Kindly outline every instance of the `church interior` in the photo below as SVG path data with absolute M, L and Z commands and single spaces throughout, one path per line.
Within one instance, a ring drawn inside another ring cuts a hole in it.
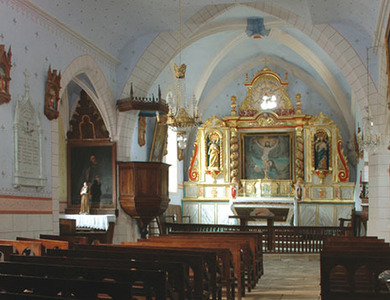
M 164 259 L 188 255 L 192 272 L 189 287 L 170 278 L 171 289 L 160 294 L 161 270 L 153 274 L 153 286 L 136 291 L 119 282 L 101 284 L 99 292 L 119 300 L 126 293 L 147 294 L 148 299 L 251 299 L 250 292 L 263 275 L 263 256 L 290 253 L 315 255 L 320 270 L 321 299 L 387 299 L 390 293 L 377 277 L 390 268 L 390 202 L 390 2 L 386 0 L 321 0 L 227 1 L 90 0 L 74 1 L 44 0 L 1 0 L 0 8 L 0 160 L 0 252 L 2 259 L 27 264 L 31 261 L 11 257 L 27 247 L 36 256 L 66 255 L 64 251 L 92 251 L 111 251 L 109 247 L 138 249 L 135 260 L 155 249 Z M 199 253 L 189 253 L 196 248 L 208 248 L 207 271 L 211 273 L 207 288 L 198 281 L 196 267 Z M 230 259 L 235 268 L 231 273 L 223 271 L 221 283 L 211 267 L 225 269 Z M 349 273 L 352 268 L 355 282 L 370 282 L 351 292 Z M 99 274 L 111 264 L 99 264 L 98 252 L 91 263 Z M 0 293 L 17 293 L 0 284 Z M 96 285 L 90 284 L 84 290 L 96 294 Z M 0 279 L 9 270 L 0 263 Z M 368 263 L 356 267 L 351 257 Z M 72 294 L 87 296 L 78 290 L 78 282 Z M 145 277 L 144 268 L 131 266 Z M 217 256 L 218 266 L 214 266 L 212 255 Z

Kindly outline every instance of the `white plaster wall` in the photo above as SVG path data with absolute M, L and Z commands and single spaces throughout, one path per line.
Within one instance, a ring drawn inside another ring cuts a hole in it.
M 126 130 L 122 131 L 123 136 L 117 135 L 117 115 L 112 91 L 116 86 L 116 61 L 85 44 L 83 40 L 68 33 L 62 28 L 58 27 L 45 17 L 26 11 L 24 5 L 8 1 L 0 1 L 0 19 L 2 25 L 0 31 L 0 44 L 5 44 L 6 50 L 10 45 L 12 49 L 12 62 L 10 90 L 12 97 L 11 103 L 0 105 L 0 151 L 2 155 L 0 159 L 0 198 L 5 197 L 8 202 L 0 204 L 0 238 L 9 238 L 13 239 L 17 236 L 37 237 L 43 233 L 58 234 L 59 226 L 58 216 L 60 209 L 59 201 L 60 191 L 65 183 L 60 177 L 58 139 L 63 133 L 59 135 L 58 120 L 50 121 L 43 115 L 43 110 L 47 72 L 49 66 L 62 72 L 62 94 L 70 80 L 81 73 L 86 73 L 90 78 L 97 95 L 94 100 L 102 114 L 113 140 L 118 142 L 120 153 L 127 153 L 122 156 L 129 157 L 129 145 L 125 146 L 119 141 L 121 137 L 127 135 Z M 33 106 L 41 116 L 44 139 L 43 147 L 44 171 L 48 179 L 45 188 L 41 190 L 30 188 L 15 189 L 12 185 L 13 155 L 13 139 L 12 126 L 16 99 L 24 93 L 24 78 L 23 73 L 26 69 L 30 74 L 30 90 Z M 134 221 L 120 210 L 114 238 L 115 242 L 136 240 L 138 229 Z M 65 126 L 59 126 L 66 132 L 69 119 L 67 103 L 60 103 Z M 40 211 L 41 198 L 46 203 L 47 211 Z M 24 206 L 25 202 L 31 205 Z
M 387 90 L 388 78 L 386 66 L 387 66 L 387 61 L 385 47 L 381 46 L 378 49 L 378 64 L 379 68 L 378 81 L 378 91 L 370 101 L 373 100 L 372 111 L 373 118 L 381 134 L 382 142 L 376 154 L 369 155 L 369 210 L 368 235 L 378 236 L 388 241 L 390 240 L 390 152 L 388 148 L 390 139 L 390 133 L 389 126 L 390 114 L 387 105 Z M 382 34 L 380 38 L 384 40 L 384 35 L 388 20 L 384 20 Z

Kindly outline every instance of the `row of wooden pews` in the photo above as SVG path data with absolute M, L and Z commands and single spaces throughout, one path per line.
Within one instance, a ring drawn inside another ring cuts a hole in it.
M 378 275 L 382 272 L 390 268 L 390 248 L 388 243 L 381 239 L 374 237 L 356 237 L 338 236 L 324 239 L 323 248 L 320 254 L 321 260 L 321 295 L 323 300 L 354 299 L 352 300 L 375 299 L 390 299 L 390 294 L 385 284 L 378 280 Z
M 225 233 L 211 233 L 175 234 L 151 238 L 133 243 L 124 243 L 120 245 L 106 244 L 91 245 L 87 242 L 46 239 L 33 239 L 20 237 L 15 240 L 0 240 L 0 252 L 2 253 L 0 265 L 0 295 L 16 295 L 28 299 L 38 298 L 47 299 L 168 299 L 176 300 L 185 299 L 240 299 L 254 287 L 263 273 L 262 248 L 262 237 L 259 233 L 239 232 L 227 232 Z
M 211 276 L 216 273 L 217 260 L 215 254 L 208 251 L 178 250 L 159 248 L 153 249 L 139 248 L 117 245 L 90 245 L 74 244 L 66 248 L 63 241 L 48 240 L 38 239 L 25 239 L 17 241 L 3 240 L 2 257 L 5 261 L 0 263 L 0 273 L 3 280 L 0 280 L 0 295 L 17 295 L 24 298 L 29 297 L 58 297 L 55 299 L 134 299 L 184 299 L 209 299 L 217 295 L 216 290 L 212 286 Z M 33 247 L 35 251 L 29 251 Z M 6 256 L 3 250 L 7 251 Z M 214 261 L 214 270 L 212 265 Z
M 75 245 L 75 248 L 67 250 L 55 249 L 48 251 L 48 255 L 53 256 L 80 258 L 90 258 L 106 260 L 118 260 L 126 262 L 139 262 L 142 267 L 145 262 L 153 264 L 149 267 L 158 266 L 168 266 L 172 268 L 171 262 L 180 267 L 173 272 L 166 274 L 167 281 L 166 284 L 171 284 L 170 290 L 174 291 L 175 295 L 166 296 L 158 299 L 171 299 L 172 297 L 179 299 L 209 299 L 211 292 L 210 282 L 207 271 L 206 254 L 190 250 L 174 251 L 170 249 L 161 248 L 151 249 L 137 247 L 131 247 L 116 245 Z M 163 294 L 167 294 L 167 291 L 160 291 L 158 297 Z M 180 278 L 174 275 L 180 273 Z
M 182 249 L 184 248 L 199 249 L 207 249 L 216 251 L 219 258 L 221 274 L 222 274 L 221 283 L 224 289 L 224 293 L 229 300 L 231 296 L 234 296 L 234 292 L 231 288 L 237 281 L 237 288 L 236 297 L 239 299 L 245 295 L 245 288 L 249 292 L 257 283 L 263 273 L 262 237 L 260 233 L 242 232 L 227 232 L 215 233 L 187 232 L 185 233 L 178 233 L 156 237 L 151 237 L 148 239 L 141 239 L 136 243 L 122 243 L 128 246 L 137 247 L 135 246 L 150 247 L 166 247 Z M 231 255 L 232 263 L 222 255 L 222 249 Z
M 168 295 L 166 283 L 166 275 L 163 269 L 158 267 L 157 263 L 149 261 L 144 263 L 139 262 L 135 263 L 130 260 L 131 264 L 127 265 L 128 258 L 120 260 L 110 259 L 110 255 L 104 258 L 92 260 L 81 257 L 74 259 L 69 259 L 65 256 L 57 256 L 49 251 L 55 250 L 70 251 L 69 245 L 65 245 L 64 241 L 37 239 L 17 238 L 20 240 L 0 240 L 1 261 L 0 266 L 0 298 L 9 299 L 136 299 L 132 297 L 141 297 L 137 299 L 185 299 Z

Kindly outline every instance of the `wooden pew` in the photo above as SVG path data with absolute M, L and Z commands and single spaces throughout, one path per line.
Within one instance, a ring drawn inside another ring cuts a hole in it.
M 191 236 L 195 236 L 197 238 L 208 238 L 222 240 L 222 241 L 234 238 L 249 242 L 253 256 L 253 266 L 254 274 L 252 275 L 253 281 L 252 286 L 255 286 L 260 278 L 264 273 L 263 255 L 262 246 L 262 233 L 240 231 L 234 232 L 202 232 L 190 231 L 188 232 L 174 232 L 169 234 L 168 236 L 175 236 L 180 237 L 189 236 L 185 238 L 191 238 Z
M 130 242 L 122 242 L 122 244 L 128 247 L 157 249 L 163 247 L 163 249 L 177 250 L 194 251 L 199 252 L 206 255 L 205 258 L 207 260 L 208 272 L 209 273 L 213 299 L 222 299 L 222 287 L 225 288 L 226 299 L 233 299 L 235 290 L 234 275 L 234 269 L 232 255 L 229 249 L 225 248 L 199 245 L 200 244 L 188 246 L 188 244 L 184 246 L 173 243 L 170 240 L 168 243 Z
M 104 267 L 72 265 L 68 264 L 42 264 L 23 262 L 10 261 L 0 263 L 0 274 L 7 274 L 47 278 L 84 280 L 99 282 L 99 284 L 107 281 L 127 284 L 132 287 L 131 294 L 136 295 L 141 295 L 148 299 L 165 300 L 167 296 L 165 287 L 166 283 L 166 274 L 160 271 L 148 270 L 135 270 L 118 266 L 114 267 L 106 265 Z M 32 292 L 36 290 L 42 288 L 34 285 Z
M 185 268 L 184 264 L 175 262 L 161 263 L 163 262 L 120 259 L 100 258 L 76 257 L 50 256 L 32 256 L 10 255 L 10 262 L 22 262 L 40 265 L 40 264 L 47 265 L 66 265 L 83 267 L 87 267 L 91 266 L 101 268 L 122 268 L 135 271 L 137 270 L 146 271 L 156 271 L 167 275 L 168 283 L 166 287 L 167 291 L 165 294 L 171 299 L 190 299 L 190 294 L 186 291 L 189 291 L 189 281 L 186 275 L 187 270 Z
M 14 247 L 11 245 L 1 245 L 0 243 L 0 261 L 8 261 L 10 256 L 10 255 L 14 253 Z
M 218 247 L 223 248 L 228 248 L 232 254 L 235 274 L 237 279 L 237 297 L 245 296 L 245 282 L 250 292 L 252 285 L 252 278 L 251 280 L 253 256 L 248 241 L 244 241 L 240 239 L 232 239 L 228 241 L 222 239 L 218 240 L 214 238 L 197 238 L 194 236 L 187 239 L 185 235 L 181 236 L 169 235 L 157 237 L 151 237 L 144 243 L 155 243 L 155 247 L 159 244 L 163 246 L 187 247 L 202 248 Z M 247 274 L 247 277 L 245 281 L 245 274 Z
M 185 264 L 187 270 L 191 269 L 192 273 L 193 281 L 192 299 L 208 299 L 211 291 L 210 287 L 206 285 L 208 280 L 205 276 L 207 268 L 203 255 L 194 251 L 176 251 L 164 249 L 144 249 L 133 248 L 115 245 L 74 245 L 75 249 L 64 250 L 58 249 L 49 249 L 47 254 L 51 256 L 74 257 L 82 257 L 106 259 L 112 259 L 143 260 L 167 263 L 172 262 L 177 262 Z
M 7 299 L 12 300 L 10 299 L 17 300 L 77 300 L 77 298 L 73 297 L 72 298 L 57 296 L 49 296 L 39 295 L 28 293 L 18 293 L 14 292 L 0 291 L 0 299 Z
M 24 293 L 24 290 L 37 295 L 39 299 L 45 299 L 45 296 L 54 297 L 60 293 L 63 295 L 70 295 L 65 297 L 65 299 L 70 299 L 71 294 L 76 295 L 71 299 L 99 299 L 99 294 L 105 294 L 110 296 L 114 299 L 132 299 L 131 291 L 131 287 L 128 283 L 107 281 L 82 280 L 62 278 L 54 278 L 31 276 L 24 275 L 24 276 L 9 274 L 0 274 L 0 289 L 9 295 L 17 293 L 16 295 Z M 17 298 L 7 298 L 10 299 L 20 299 L 19 297 Z
M 321 253 L 321 291 L 322 299 L 326 300 L 351 299 L 357 300 L 364 299 L 389 299 L 390 294 L 385 285 L 378 280 L 378 275 L 383 271 L 390 268 L 390 249 L 389 244 L 380 239 L 360 237 L 352 237 L 346 236 L 342 238 L 338 237 L 324 239 L 323 249 Z
M 46 251 L 46 249 L 52 249 L 56 248 L 61 249 L 69 249 L 69 242 L 67 241 L 56 240 L 44 239 L 38 239 L 23 237 L 17 237 L 16 240 L 21 241 L 27 241 L 40 242 L 42 246 L 45 253 Z
M 44 234 L 40 234 L 40 239 L 57 240 L 63 241 L 67 241 L 68 242 L 70 246 L 74 244 L 88 244 L 88 238 L 84 236 L 66 235 L 58 235 Z
M 0 241 L 0 245 L 11 245 L 18 254 L 31 255 L 35 255 L 40 256 L 42 253 L 42 249 L 43 251 L 42 245 L 40 242 L 32 241 L 21 241 L 11 240 L 1 239 Z

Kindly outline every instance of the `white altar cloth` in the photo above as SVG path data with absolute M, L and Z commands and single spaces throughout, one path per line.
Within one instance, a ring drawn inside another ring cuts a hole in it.
M 68 214 L 60 214 L 59 218 L 70 219 L 75 219 L 76 221 L 76 227 L 79 228 L 87 228 L 103 230 L 108 230 L 109 222 L 115 222 L 116 218 L 115 215 L 90 215 Z

